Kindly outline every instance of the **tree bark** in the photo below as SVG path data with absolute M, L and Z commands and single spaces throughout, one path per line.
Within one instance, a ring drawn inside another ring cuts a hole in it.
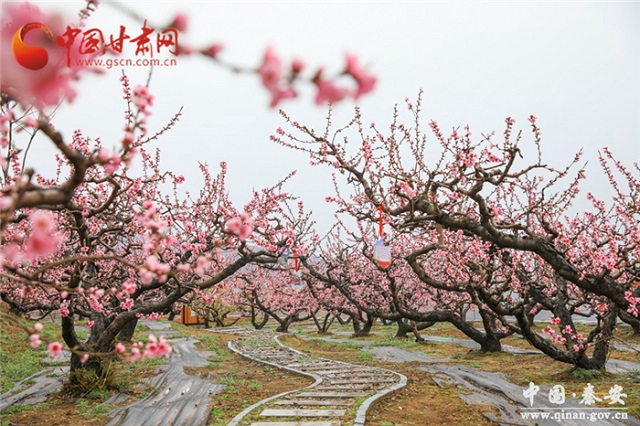
M 361 337 L 368 336 L 370 332 L 376 317 L 368 314 L 366 319 L 363 323 L 362 327 L 360 329 L 360 323 L 357 319 L 353 318 L 354 329 L 354 333 L 351 337 Z
M 138 322 L 138 318 L 137 317 L 126 323 L 120 331 L 117 336 L 117 340 L 121 342 L 131 342 Z

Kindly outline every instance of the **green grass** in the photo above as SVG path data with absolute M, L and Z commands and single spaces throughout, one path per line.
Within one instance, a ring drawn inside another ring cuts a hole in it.
M 328 342 L 322 339 L 315 338 L 317 339 L 310 339 L 310 343 L 311 342 L 321 345 L 330 345 L 335 348 L 342 349 L 361 349 L 365 344 L 357 342 Z
M 215 353 L 207 359 L 211 362 L 222 362 L 226 356 L 230 355 L 230 352 L 223 343 L 221 339 L 217 336 L 213 334 L 199 334 L 197 337 L 208 350 Z
M 354 401 L 354 406 L 353 406 L 351 411 L 352 411 L 351 415 L 354 417 L 356 416 L 357 412 L 360 407 L 364 402 L 367 399 L 364 397 L 356 397 Z
M 208 425 L 219 426 L 225 426 L 229 423 L 224 419 L 225 415 L 224 412 L 218 407 L 213 407 L 213 408 L 210 414 L 209 421 Z M 221 396 L 217 399 L 221 400 Z
M 246 387 L 248 384 L 247 380 L 237 378 L 238 371 L 230 370 L 224 378 L 220 380 L 220 383 L 225 385 L 225 392 L 232 393 L 234 392 L 237 386 Z M 253 389 L 256 390 L 258 389 Z
M 29 411 L 42 410 L 48 410 L 52 405 L 48 402 L 42 402 L 37 404 L 25 405 L 15 404 L 3 411 L 0 415 L 0 426 L 11 426 L 16 424 L 7 420 L 6 420 L 9 416 Z
M 44 328 L 40 334 L 43 342 L 40 348 L 36 349 L 31 348 L 29 342 L 29 336 L 26 332 L 19 330 L 9 332 L 0 325 L 0 392 L 5 392 L 11 389 L 18 382 L 42 370 L 43 366 L 42 360 L 47 356 L 44 340 L 60 340 L 60 329 L 59 325 L 52 323 L 44 323 Z M 33 323 L 23 320 L 19 321 L 25 326 L 29 328 L 33 328 Z
M 388 339 L 380 342 L 376 341 L 375 346 L 394 347 L 404 349 L 408 349 L 420 347 L 421 344 L 414 341 L 416 340 L 410 338 L 406 339 L 401 338 L 389 337 Z
M 25 405 L 16 404 L 10 407 L 3 411 L 1 415 L 6 416 L 23 412 L 27 411 L 31 411 L 41 409 L 47 409 L 52 405 L 47 402 L 42 402 L 37 404 Z
M 376 360 L 375 357 L 370 353 L 362 350 L 357 352 L 355 356 L 358 362 L 367 363 L 375 363 Z
M 162 365 L 166 365 L 169 363 L 168 358 L 163 357 L 161 358 L 145 358 L 134 363 L 123 361 L 116 362 L 114 365 L 115 371 L 111 383 L 112 388 L 124 393 L 130 392 L 135 383 L 134 378 L 142 371 L 149 370 Z
M 103 389 L 96 388 L 92 390 L 91 390 L 87 396 L 87 398 L 95 400 L 105 400 L 109 398 L 111 394 L 107 391 Z
M 10 390 L 17 382 L 26 378 L 36 373 L 42 369 L 42 361 L 44 354 L 40 351 L 33 350 L 29 347 L 25 352 L 17 354 L 10 354 L 4 350 L 7 344 L 5 341 L 0 341 L 0 389 L 3 393 Z
M 81 414 L 88 417 L 103 414 L 105 414 L 110 411 L 111 407 L 110 405 L 102 402 L 93 402 L 83 398 L 79 398 L 76 402 L 77 411 Z
M 601 371 L 597 370 L 591 370 L 579 368 L 577 368 L 572 371 L 572 375 L 575 379 L 580 380 L 588 380 L 600 377 L 604 374 Z

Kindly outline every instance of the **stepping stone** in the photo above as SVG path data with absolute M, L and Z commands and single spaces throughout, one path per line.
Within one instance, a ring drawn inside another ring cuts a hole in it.
M 371 374 L 371 370 L 367 368 L 368 369 L 352 368 L 346 367 L 338 370 L 334 369 L 331 370 L 327 369 L 328 370 L 322 369 L 315 369 L 311 370 L 310 368 L 307 368 L 307 370 L 314 371 L 317 373 L 322 374 L 327 374 L 325 375 L 333 374 L 350 373 L 356 371 L 356 372 L 360 371 L 364 373 Z
M 260 416 L 265 417 L 340 417 L 346 415 L 346 410 L 313 410 L 291 409 L 264 409 L 260 415 Z
M 343 400 L 328 400 L 323 398 L 316 400 L 310 399 L 302 400 L 304 399 L 292 400 L 279 400 L 272 403 L 274 405 L 282 405 L 305 406 L 351 406 L 353 401 Z
M 327 377 L 331 380 L 350 380 L 348 381 L 357 380 L 378 380 L 389 379 L 391 376 L 386 376 L 374 374 L 370 371 L 363 371 L 363 372 L 347 374 L 343 372 L 326 374 L 331 377 Z
M 333 422 L 327 421 L 323 422 L 311 421 L 309 422 L 257 422 L 251 423 L 251 426 L 340 426 L 340 422 Z
M 348 371 L 349 370 L 348 366 L 344 366 L 343 364 L 331 363 L 326 363 L 328 364 L 320 365 L 315 365 L 305 368 L 307 370 L 314 371 L 319 370 L 323 370 L 331 368 L 332 369 L 344 369 Z
M 315 387 L 312 389 L 319 390 L 334 390 L 338 391 L 345 390 L 359 390 L 372 389 L 372 386 L 367 384 L 363 385 L 357 384 L 346 384 L 344 385 L 335 385 L 321 386 Z
M 314 371 L 310 369 L 317 368 L 323 367 L 315 363 L 303 363 L 297 362 L 287 365 L 294 368 L 298 368 L 312 371 Z M 332 364 L 326 364 L 324 366 L 329 366 Z
M 363 397 L 369 394 L 362 392 L 355 392 L 351 393 L 347 392 L 304 392 L 296 395 L 302 397 L 325 398 L 346 398 Z
M 229 334 L 248 334 L 253 332 L 254 331 L 243 329 L 231 329 L 233 330 L 227 329 L 207 329 L 204 331 L 214 332 L 212 333 Z
M 350 384 L 368 384 L 389 383 L 394 383 L 398 381 L 390 378 L 378 379 L 360 379 L 356 378 L 351 380 L 332 380 L 329 382 L 333 385 Z

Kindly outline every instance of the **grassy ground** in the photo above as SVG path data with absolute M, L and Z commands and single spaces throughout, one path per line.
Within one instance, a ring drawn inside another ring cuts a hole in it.
M 470 340 L 466 335 L 449 323 L 438 323 L 433 326 L 419 332 L 425 335 Z M 385 342 L 392 340 L 395 335 L 397 328 L 395 324 L 387 326 L 377 324 L 372 330 L 372 334 L 361 339 Z M 636 344 L 640 344 L 640 336 L 634 335 L 630 327 L 624 325 L 617 328 L 614 334 L 614 340 L 620 342 L 631 342 Z M 640 362 L 640 352 L 636 351 L 624 351 L 611 348 L 609 357 L 611 358 L 636 362 Z M 512 336 L 501 340 L 503 345 L 508 345 L 522 349 L 536 349 L 520 336 Z M 331 328 L 330 332 L 324 335 L 339 338 L 348 338 L 344 333 L 352 333 L 354 329 L 349 325 L 334 324 Z M 308 327 L 294 326 L 290 328 L 293 333 L 311 335 L 316 334 Z M 576 324 L 577 332 L 588 334 L 591 328 L 582 324 Z M 537 327 L 537 331 L 541 331 L 546 325 Z M 476 323 L 475 327 L 481 327 L 481 323 Z M 413 340 L 413 335 L 409 333 L 410 339 Z
M 47 356 L 46 352 L 41 350 L 32 350 L 29 346 L 29 336 L 18 327 L 2 322 L 0 325 L 0 393 L 4 393 L 12 388 L 15 382 L 22 380 L 34 374 L 43 368 L 42 360 Z M 45 322 L 43 331 L 41 333 L 42 339 L 49 339 L 54 340 L 59 339 L 59 326 L 49 322 Z M 28 322 L 23 320 L 23 324 L 29 327 L 33 326 Z
M 109 371 L 108 386 L 102 386 L 106 383 L 96 383 L 88 382 L 85 390 L 68 389 L 52 396 L 48 401 L 33 405 L 14 405 L 0 414 L 0 425 L 45 425 L 49 426 L 76 425 L 102 425 L 106 423 L 105 415 L 112 407 L 104 402 L 116 392 L 124 392 L 139 398 L 146 396 L 151 389 L 144 379 L 154 374 L 158 365 L 167 364 L 167 359 L 146 359 L 136 363 L 131 363 L 115 360 L 106 363 L 105 367 Z M 2 322 L 0 326 L 0 385 L 3 392 L 9 391 L 18 382 L 45 368 L 58 365 L 67 366 L 66 362 L 46 363 L 42 361 L 47 357 L 46 344 L 35 350 L 30 348 L 28 335 L 18 327 Z M 59 324 L 43 321 L 44 329 L 41 334 L 44 339 L 62 341 Z M 146 327 L 140 326 L 140 334 L 149 333 Z M 85 332 L 79 330 L 78 337 L 85 338 Z M 24 325 L 33 326 L 25 321 Z
M 200 340 L 200 349 L 211 353 L 208 367 L 187 369 L 186 374 L 209 374 L 212 381 L 225 385 L 225 390 L 213 398 L 210 425 L 225 425 L 240 411 L 256 402 L 273 395 L 307 386 L 314 381 L 307 378 L 247 360 L 227 349 L 227 342 L 234 337 L 212 333 L 172 323 L 172 327 L 183 336 L 190 336 Z M 44 425 L 48 426 L 67 425 L 105 425 L 109 419 L 104 415 L 113 408 L 104 402 L 116 392 L 123 392 L 133 396 L 134 400 L 145 397 L 151 389 L 144 379 L 153 375 L 158 366 L 167 363 L 167 359 L 146 359 L 135 363 L 114 360 L 109 368 L 112 372 L 109 390 L 96 387 L 87 393 L 71 397 L 62 393 L 55 395 L 47 402 L 25 406 L 17 405 L 0 414 L 0 426 L 17 425 Z M 18 328 L 2 323 L 0 329 L 0 383 L 4 392 L 11 389 L 15 383 L 50 365 L 42 362 L 46 355 L 45 350 L 32 350 L 28 343 L 28 335 Z M 43 336 L 59 341 L 59 327 L 54 324 L 45 324 Z M 151 331 L 142 325 L 138 325 L 133 341 L 146 341 Z
M 466 405 L 459 397 L 456 387 L 439 388 L 428 374 L 418 369 L 418 363 L 395 364 L 378 361 L 365 349 L 362 340 L 375 340 L 379 346 L 393 346 L 412 351 L 420 351 L 434 358 L 450 358 L 455 362 L 489 371 L 502 371 L 509 380 L 524 388 L 530 380 L 538 384 L 563 384 L 569 396 L 572 392 L 580 393 L 588 381 L 594 386 L 598 395 L 605 394 L 614 383 L 624 387 L 629 414 L 640 417 L 640 384 L 638 380 L 622 375 L 601 374 L 594 377 L 591 372 L 574 371 L 567 365 L 553 361 L 541 355 L 484 354 L 457 346 L 434 342 L 419 344 L 410 339 L 394 339 L 395 326 L 375 326 L 372 335 L 342 343 L 325 342 L 309 326 L 292 326 L 292 332 L 305 334 L 313 339 L 304 341 L 293 336 L 284 338 L 283 342 L 297 349 L 329 358 L 358 364 L 375 365 L 401 372 L 409 378 L 407 387 L 376 402 L 369 412 L 368 424 L 380 426 L 438 424 L 475 426 L 491 424 L 480 415 L 491 408 Z M 227 342 L 234 337 L 209 332 L 172 323 L 172 327 L 183 336 L 190 336 L 201 340 L 200 349 L 210 352 L 208 367 L 187 370 L 187 374 L 209 374 L 212 381 L 226 385 L 225 390 L 213 398 L 210 425 L 224 425 L 244 408 L 260 400 L 279 393 L 303 387 L 311 383 L 310 379 L 247 360 L 228 350 Z M 0 415 L 0 425 L 104 425 L 107 421 L 105 414 L 112 408 L 104 403 L 117 389 L 141 399 L 150 391 L 143 379 L 150 376 L 164 360 L 151 359 L 132 364 L 116 361 L 112 364 L 113 380 L 111 389 L 96 388 L 85 394 L 73 397 L 58 395 L 46 402 L 32 406 L 14 407 Z M 3 322 L 0 326 L 0 386 L 4 392 L 21 380 L 45 367 L 41 360 L 47 355 L 45 350 L 32 350 L 28 343 L 28 336 L 18 329 Z M 438 324 L 423 333 L 448 337 L 465 338 L 459 331 L 447 324 Z M 45 329 L 42 336 L 55 340 L 60 340 L 58 325 L 44 321 Z M 140 324 L 133 339 L 146 341 L 150 331 Z M 333 337 L 349 338 L 336 332 L 352 332 L 351 326 L 332 326 Z M 616 358 L 623 358 L 640 362 L 636 353 L 613 352 Z M 503 343 L 521 347 L 529 347 L 527 343 L 517 338 L 508 338 Z M 634 338 L 623 328 L 619 333 L 621 339 Z
M 286 337 L 283 342 L 299 350 L 349 362 L 382 366 L 405 374 L 409 379 L 408 388 L 384 399 L 374 405 L 371 415 L 385 420 L 373 425 L 433 424 L 433 415 L 442 415 L 449 424 L 482 424 L 487 421 L 478 417 L 480 413 L 490 410 L 485 407 L 470 407 L 461 402 L 455 389 L 438 389 L 427 374 L 416 369 L 417 363 L 386 363 L 375 360 L 372 355 L 364 350 L 367 345 L 357 340 L 374 340 L 376 346 L 393 346 L 412 351 L 420 351 L 434 358 L 449 358 L 458 363 L 487 371 L 504 373 L 509 380 L 525 388 L 531 380 L 537 385 L 564 385 L 568 399 L 574 393 L 580 397 L 587 383 L 591 383 L 600 397 L 607 395 L 610 388 L 617 383 L 624 388 L 629 415 L 640 417 L 640 380 L 629 375 L 601 373 L 576 369 L 569 365 L 555 361 L 544 355 L 517 355 L 506 353 L 483 353 L 458 346 L 437 342 L 417 343 L 412 339 L 394 339 L 396 327 L 377 325 L 371 335 L 341 343 L 324 341 L 320 338 L 313 338 L 314 333 L 305 328 L 297 327 L 296 332 L 309 336 L 312 340 L 302 340 L 295 337 Z M 461 332 L 449 324 L 438 324 L 421 333 L 430 335 L 466 339 Z M 640 363 L 640 357 L 637 353 L 612 350 L 611 357 Z M 527 342 L 517 336 L 502 340 L 504 344 L 525 348 L 532 348 Z M 624 341 L 640 342 L 637 336 L 633 336 L 625 327 L 615 333 Z M 332 328 L 332 337 L 343 338 L 347 336 L 336 332 L 351 331 L 348 326 Z

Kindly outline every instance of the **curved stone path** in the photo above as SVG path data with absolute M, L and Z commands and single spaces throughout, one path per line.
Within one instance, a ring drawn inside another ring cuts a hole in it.
M 257 332 L 233 327 L 225 329 L 212 329 L 208 331 L 232 334 L 244 334 L 244 336 L 229 342 L 229 349 L 252 360 L 309 376 L 316 380 L 313 384 L 305 388 L 280 394 L 257 403 L 241 412 L 230 422 L 229 426 L 243 425 L 258 426 L 337 426 L 347 423 L 355 425 L 364 425 L 367 409 L 375 400 L 388 393 L 406 386 L 407 378 L 401 374 L 384 369 L 352 364 L 316 357 L 297 351 L 282 344 L 278 339 L 278 334 L 265 331 Z

